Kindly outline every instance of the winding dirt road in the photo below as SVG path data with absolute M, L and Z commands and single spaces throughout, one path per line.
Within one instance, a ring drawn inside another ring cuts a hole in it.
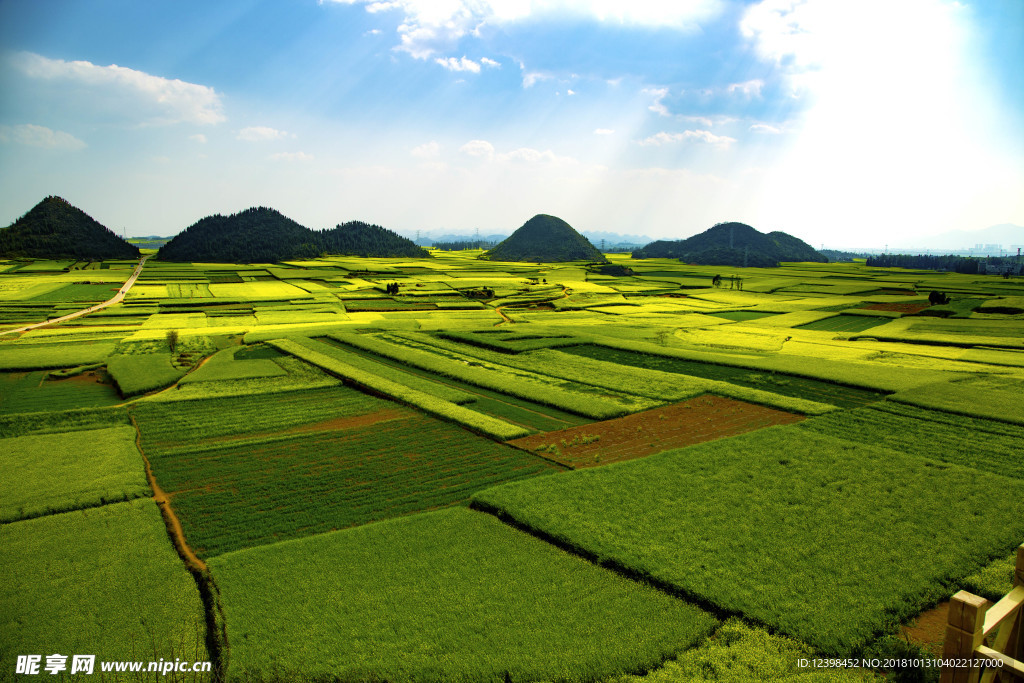
M 48 325 L 61 323 L 70 320 L 92 313 L 122 301 L 135 282 L 142 270 L 143 266 L 149 255 L 146 255 L 141 258 L 133 273 L 120 289 L 116 295 L 107 301 L 76 312 L 42 322 L 10 330 L 0 332 L 2 334 L 20 333 Z

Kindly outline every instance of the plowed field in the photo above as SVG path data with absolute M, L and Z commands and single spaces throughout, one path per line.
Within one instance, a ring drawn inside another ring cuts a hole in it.
M 803 416 L 714 395 L 705 395 L 674 404 L 619 418 L 547 433 L 532 435 L 511 441 L 511 445 L 539 453 L 545 457 L 574 468 L 592 467 L 642 457 L 673 448 L 678 448 L 752 431 L 767 426 L 792 423 L 801 420 Z

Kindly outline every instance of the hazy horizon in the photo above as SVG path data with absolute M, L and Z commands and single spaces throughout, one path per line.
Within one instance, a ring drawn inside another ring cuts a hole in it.
M 207 215 L 266 205 L 315 230 L 358 219 L 402 233 L 510 233 L 537 212 L 558 215 L 578 230 L 681 239 L 725 221 L 743 221 L 763 232 L 783 230 L 816 246 L 910 244 L 929 235 L 1024 222 L 1024 94 L 1017 65 L 1024 62 L 1024 4 L 1013 1 L 692 0 L 685 2 L 484 1 L 234 0 L 225 3 L 35 2 L 16 0 L 0 3 L 0 153 L 0 226 L 7 226 L 47 195 L 60 195 L 118 233 L 171 236 Z

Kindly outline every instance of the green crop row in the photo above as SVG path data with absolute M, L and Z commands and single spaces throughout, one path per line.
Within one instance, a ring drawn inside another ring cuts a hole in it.
M 675 401 L 693 397 L 705 393 L 711 393 L 805 414 L 822 414 L 836 409 L 833 405 L 794 396 L 781 396 L 774 392 L 775 384 L 767 382 L 753 386 L 739 386 L 725 382 L 619 364 L 585 356 L 576 350 L 588 347 L 576 346 L 572 348 L 556 350 L 540 349 L 510 358 L 493 352 L 480 349 L 469 351 L 476 357 L 489 362 L 497 362 L 504 359 L 510 366 L 521 369 L 529 369 L 557 378 L 614 391 L 627 392 L 654 401 Z M 400 337 L 417 340 L 427 340 L 444 350 L 452 351 L 459 350 L 459 346 L 446 341 L 413 334 L 404 334 Z M 568 351 L 571 355 L 561 354 L 563 350 Z
M 200 556 L 207 557 L 242 548 L 344 528 L 371 521 L 465 502 L 473 492 L 497 484 L 561 470 L 555 466 L 528 453 L 484 439 L 442 421 L 375 399 L 383 408 L 372 413 L 303 427 L 290 433 L 179 444 L 176 448 L 147 450 L 156 478 L 174 496 L 174 505 L 190 543 Z M 146 443 L 147 424 L 139 422 Z
M 484 515 L 461 509 L 450 509 L 225 555 L 209 561 L 221 592 L 231 649 L 229 680 L 316 680 L 413 682 L 531 680 L 592 681 L 623 672 L 647 669 L 693 645 L 714 628 L 715 619 L 691 606 L 584 562 Z
M 507 440 L 528 434 L 529 430 L 458 405 L 350 365 L 288 339 L 278 339 L 268 343 L 279 349 L 316 365 L 334 374 L 418 408 L 430 414 L 455 422 L 480 433 L 502 440 Z
M 104 372 L 100 369 L 101 363 L 91 367 L 78 375 L 58 376 L 55 371 L 10 372 L 0 373 L 0 414 L 80 409 L 114 405 L 122 400 Z
M 96 658 L 93 678 L 111 680 L 100 673 L 100 662 L 121 660 L 142 661 L 169 660 L 208 661 L 202 604 L 195 584 L 172 547 L 156 504 L 145 499 L 0 525 L 0 547 L 8 561 L 0 562 L 0 657 L 5 669 L 0 677 L 10 681 L 17 655 L 42 654 L 41 674 L 48 654 L 68 654 L 66 674 L 71 668 L 71 654 L 94 654 Z
M 602 468 L 587 469 L 491 489 L 474 495 L 474 505 L 496 511 L 598 560 L 769 626 L 828 653 L 848 655 L 948 593 L 949 585 L 975 570 L 995 554 L 1016 546 L 1024 532 L 1024 482 L 830 437 L 792 426 L 772 428 Z
M 335 334 L 330 336 L 340 342 L 394 359 L 408 365 L 474 385 L 595 419 L 608 419 L 631 412 L 628 408 L 609 399 L 559 387 L 530 371 L 514 371 L 511 367 L 493 362 L 485 364 L 471 357 L 467 359 L 432 352 L 426 348 L 415 348 L 376 337 L 351 334 Z M 513 357 L 501 355 L 502 360 Z
M 0 479 L 0 523 L 132 499 L 150 494 L 141 457 L 135 445 L 135 430 L 128 425 L 103 429 L 53 434 L 37 434 L 0 439 L 0 467 L 6 475 Z
M 0 438 L 8 438 L 30 434 L 57 433 L 71 432 L 80 430 L 97 429 L 119 425 L 129 424 L 126 406 L 106 406 L 95 408 L 85 408 L 47 412 L 27 412 L 14 414 L 0 415 Z
M 305 338 L 294 338 L 298 342 L 311 349 L 317 351 L 358 369 L 436 397 L 459 405 L 473 402 L 475 396 L 445 384 L 422 377 L 385 364 L 379 363 L 333 343 L 329 343 Z
M 31 370 L 61 368 L 101 362 L 114 351 L 115 344 L 110 342 L 77 342 L 73 344 L 0 344 L 0 370 Z
M 436 336 L 454 341 L 472 345 L 500 352 L 514 354 L 537 349 L 571 346 L 582 343 L 579 338 L 568 336 L 533 336 L 503 333 L 505 334 L 477 331 L 439 331 Z
M 310 390 L 265 394 L 221 397 L 176 401 L 140 401 L 132 406 L 132 412 L 142 428 L 143 446 L 145 451 L 180 448 L 199 445 L 206 440 L 246 434 L 276 433 L 291 428 L 334 419 L 361 415 L 379 410 L 388 405 L 385 401 L 345 387 L 336 386 Z
M 123 396 L 128 397 L 167 387 L 173 384 L 184 374 L 184 370 L 171 365 L 171 353 L 151 353 L 142 355 L 128 355 L 114 354 L 108 358 L 107 369 Z
M 1020 436 L 978 432 L 966 429 L 961 426 L 931 420 L 922 415 L 906 416 L 871 407 L 838 412 L 801 422 L 801 428 L 851 441 L 874 445 L 944 462 L 948 462 L 1019 479 L 1024 479 L 1024 461 L 1020 456 Z
M 897 393 L 890 397 L 892 401 L 974 417 L 1007 422 L 1024 426 L 1024 404 L 1019 399 L 1022 383 L 1020 379 L 981 375 L 961 377 L 954 380 L 929 384 Z

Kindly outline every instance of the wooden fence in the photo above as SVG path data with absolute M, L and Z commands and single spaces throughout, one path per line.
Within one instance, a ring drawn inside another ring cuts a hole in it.
M 965 591 L 958 592 L 951 600 L 943 654 L 944 665 L 939 683 L 1011 683 L 1016 680 L 1024 683 L 1024 583 L 1024 543 L 1017 550 L 1012 590 L 995 604 Z M 1000 661 L 1002 666 L 974 666 L 980 659 Z

